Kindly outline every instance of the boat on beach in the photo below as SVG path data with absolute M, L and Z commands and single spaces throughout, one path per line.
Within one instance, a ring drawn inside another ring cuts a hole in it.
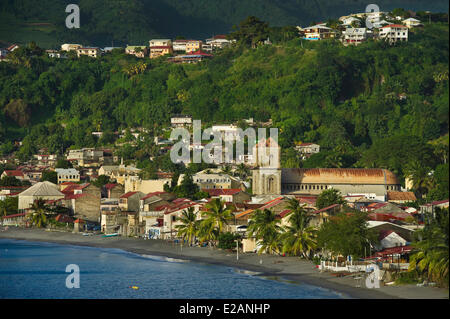
M 116 237 L 120 235 L 118 233 L 114 233 L 112 234 L 106 234 L 101 237 Z

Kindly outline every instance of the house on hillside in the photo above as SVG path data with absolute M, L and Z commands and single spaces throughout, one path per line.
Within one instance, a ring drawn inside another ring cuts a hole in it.
M 379 31 L 378 38 L 382 40 L 384 40 L 392 44 L 392 43 L 401 42 L 407 42 L 408 40 L 408 27 L 398 24 L 390 24 L 380 28 Z
M 96 58 L 100 56 L 101 52 L 100 48 L 96 47 L 83 47 L 76 49 L 77 55 L 77 57 L 86 56 Z
M 304 28 L 301 30 L 304 34 L 304 39 L 307 40 L 320 40 L 334 38 L 336 34 L 334 30 L 330 28 L 325 26 L 325 24 L 320 24 L 316 25 Z
M 411 18 L 406 19 L 401 22 L 407 27 L 411 29 L 411 28 L 418 27 L 422 27 L 423 25 L 420 20 L 416 19 L 411 17 Z
M 302 143 L 300 144 L 295 146 L 296 151 L 300 154 L 302 159 L 304 160 L 308 158 L 312 155 L 320 152 L 320 145 L 313 143 Z
M 342 34 L 342 43 L 345 45 L 358 45 L 366 41 L 368 37 L 368 33 L 366 28 L 347 28 Z
M 133 55 L 139 58 L 144 58 L 144 57 L 149 55 L 149 48 L 145 46 L 130 46 L 128 45 L 125 49 L 125 53 L 128 54 Z
M 149 41 L 150 53 L 150 58 L 152 59 L 167 55 L 169 55 L 173 54 L 173 48 L 172 41 L 169 39 L 154 39 Z

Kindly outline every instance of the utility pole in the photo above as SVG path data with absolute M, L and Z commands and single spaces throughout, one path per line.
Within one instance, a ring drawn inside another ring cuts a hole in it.
M 239 239 L 236 239 L 236 250 L 237 254 L 236 256 L 238 262 L 239 259 Z

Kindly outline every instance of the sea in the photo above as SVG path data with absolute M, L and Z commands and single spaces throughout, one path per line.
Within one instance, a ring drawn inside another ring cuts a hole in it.
M 264 277 L 252 272 L 235 268 L 150 255 L 141 255 L 118 249 L 65 245 L 8 239 L 0 239 L 0 299 L 128 299 L 132 298 L 147 299 L 338 299 L 346 297 L 339 293 L 323 288 L 287 280 L 280 277 Z

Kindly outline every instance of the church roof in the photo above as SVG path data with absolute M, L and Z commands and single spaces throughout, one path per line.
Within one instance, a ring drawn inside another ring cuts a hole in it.
M 341 168 L 313 168 L 309 169 L 295 168 L 284 168 L 282 171 L 282 183 L 304 183 L 327 184 L 351 184 L 396 185 L 400 184 L 400 182 L 395 174 L 394 174 L 388 170 L 382 169 Z

